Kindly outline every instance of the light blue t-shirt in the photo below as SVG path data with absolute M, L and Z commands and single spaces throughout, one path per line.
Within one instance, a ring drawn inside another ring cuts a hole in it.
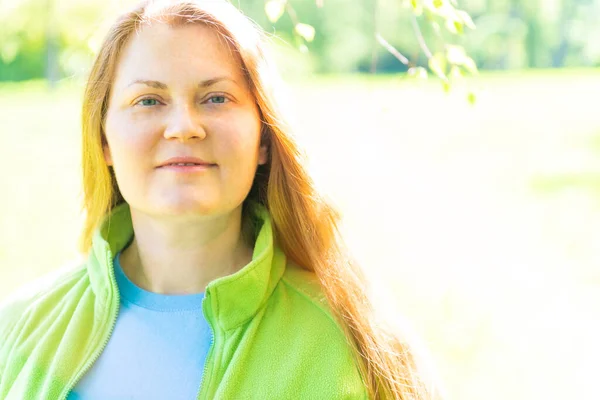
M 202 301 L 204 293 L 184 295 L 166 295 L 149 292 L 135 285 L 125 274 L 119 262 L 119 252 L 114 259 L 114 268 L 121 299 L 117 321 L 109 341 L 98 359 L 69 394 L 68 400 L 118 400 L 133 399 L 138 400 L 195 399 L 199 390 L 205 362 L 211 340 L 211 330 L 202 313 Z

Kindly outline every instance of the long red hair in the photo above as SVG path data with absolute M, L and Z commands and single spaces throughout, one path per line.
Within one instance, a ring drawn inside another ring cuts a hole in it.
M 305 167 L 304 157 L 293 138 L 291 128 L 284 117 L 276 74 L 266 49 L 264 32 L 232 5 L 224 1 L 174 1 L 145 1 L 133 10 L 121 15 L 110 29 L 100 48 L 90 73 L 84 96 L 82 120 L 82 133 L 84 208 L 86 219 L 80 241 L 80 248 L 85 254 L 90 250 L 92 234 L 102 219 L 115 206 L 123 201 L 113 173 L 103 158 L 102 146 L 104 139 L 103 127 L 116 63 L 125 44 L 142 24 L 158 22 L 174 25 L 188 23 L 206 24 L 220 34 L 238 55 L 259 109 L 263 125 L 261 140 L 269 145 L 270 161 L 264 166 L 259 166 L 252 188 L 244 205 L 258 202 L 266 206 L 271 215 L 277 242 L 289 259 L 296 264 L 315 273 L 332 310 L 352 346 L 363 380 L 372 399 L 424 400 L 434 398 L 433 390 L 425 384 L 410 347 L 400 334 L 385 329 L 376 316 L 362 272 L 346 250 L 338 228 L 340 215 L 317 191 Z

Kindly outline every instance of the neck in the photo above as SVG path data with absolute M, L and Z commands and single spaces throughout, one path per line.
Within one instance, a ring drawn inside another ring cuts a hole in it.
M 138 286 L 148 291 L 164 294 L 187 294 L 204 292 L 207 284 L 218 278 L 232 274 L 247 265 L 252 259 L 253 245 L 244 242 L 241 232 L 241 206 L 229 214 L 191 219 L 167 219 L 150 215 L 131 209 L 132 224 L 135 233 L 133 242 L 121 253 L 120 262 L 126 275 Z

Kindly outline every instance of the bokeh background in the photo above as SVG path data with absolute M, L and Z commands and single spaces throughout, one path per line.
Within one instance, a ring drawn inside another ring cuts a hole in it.
M 316 182 L 344 214 L 344 229 L 351 248 L 373 280 L 391 292 L 390 307 L 403 314 L 423 340 L 451 398 L 463 400 L 600 399 L 600 389 L 597 384 L 600 322 L 600 0 L 458 0 L 457 5 L 448 0 L 296 0 L 284 1 L 239 0 L 234 3 L 274 36 L 271 44 L 290 92 L 300 143 L 305 147 Z M 128 0 L 0 0 L 0 300 L 21 285 L 77 256 L 76 242 L 82 220 L 80 208 L 80 110 L 83 85 L 94 52 L 110 19 Z M 455 68 L 450 86 L 437 77 L 427 57 L 450 44 L 462 46 L 481 71 L 476 76 L 471 68 Z M 468 12 L 477 28 L 441 17 L 430 11 L 448 6 Z M 410 60 L 406 66 L 388 49 L 392 48 Z

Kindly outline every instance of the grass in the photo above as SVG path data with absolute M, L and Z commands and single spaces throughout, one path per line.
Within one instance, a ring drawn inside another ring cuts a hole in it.
M 297 111 L 298 139 L 310 156 L 309 166 L 318 184 L 344 212 L 346 235 L 353 251 L 376 282 L 391 290 L 391 306 L 404 314 L 427 345 L 452 398 L 462 400 L 600 398 L 600 391 L 595 384 L 596 359 L 600 356 L 598 313 L 600 298 L 600 124 L 595 98 L 600 91 L 600 71 L 540 72 L 517 74 L 485 74 L 473 83 L 479 95 L 476 106 L 469 106 L 460 87 L 446 95 L 437 84 L 409 82 L 395 77 L 355 77 L 321 78 L 291 85 L 292 100 Z M 79 119 L 80 85 L 68 85 L 50 94 L 39 83 L 0 85 L 0 167 L 0 187 L 7 188 L 0 200 L 0 298 L 21 284 L 75 256 L 79 219 Z

